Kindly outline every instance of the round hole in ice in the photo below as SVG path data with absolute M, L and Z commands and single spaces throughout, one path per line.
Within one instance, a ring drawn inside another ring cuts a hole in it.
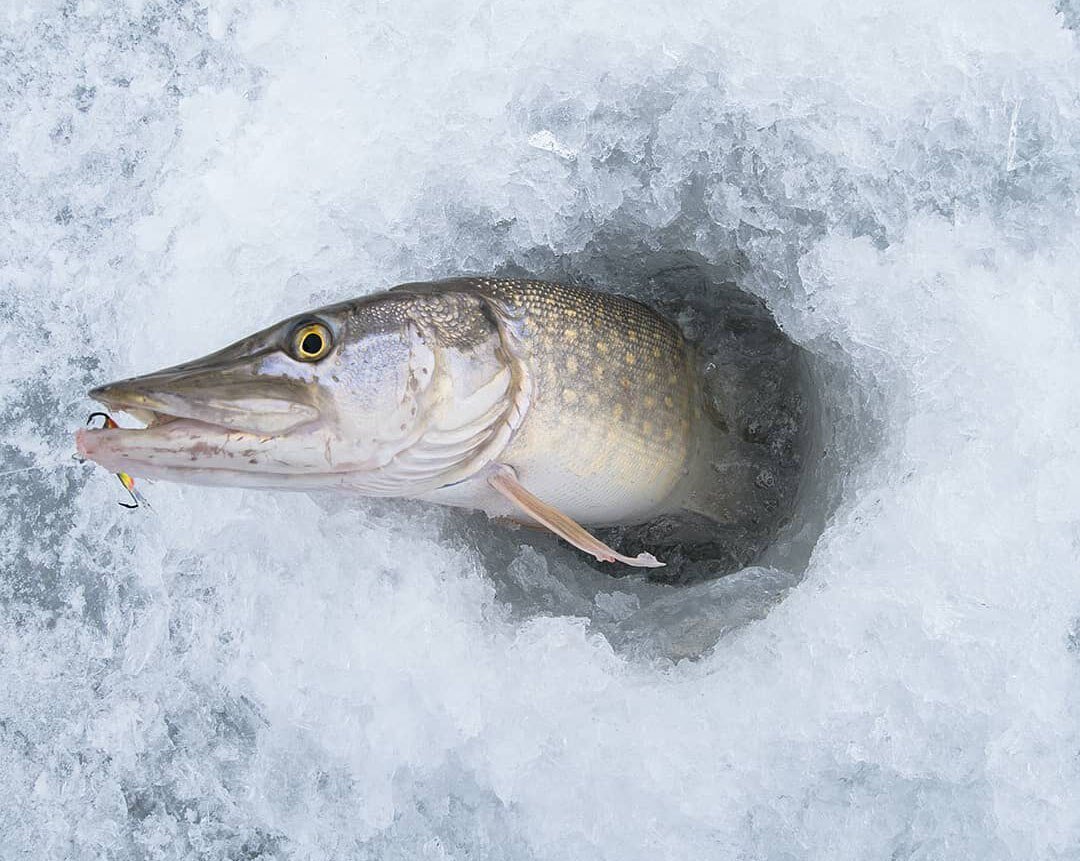
M 744 443 L 760 479 L 755 490 L 763 517 L 735 529 L 690 517 L 668 518 L 637 526 L 598 530 L 599 535 L 625 552 L 652 551 L 669 564 L 651 573 L 595 562 L 548 533 L 527 529 L 511 530 L 478 514 L 449 513 L 445 539 L 470 543 L 477 550 L 500 598 L 521 618 L 545 614 L 583 616 L 620 651 L 648 658 L 694 658 L 712 647 L 722 635 L 762 617 L 801 579 L 815 544 L 839 500 L 847 471 L 869 453 L 874 437 L 869 411 L 858 407 L 870 400 L 844 352 L 826 343 L 800 347 L 784 333 L 764 301 L 736 285 L 747 263 L 734 256 L 715 263 L 687 250 L 658 248 L 623 236 L 595 238 L 580 252 L 560 256 L 540 247 L 507 263 L 498 274 L 582 284 L 639 298 L 678 322 L 699 352 L 707 394 Z

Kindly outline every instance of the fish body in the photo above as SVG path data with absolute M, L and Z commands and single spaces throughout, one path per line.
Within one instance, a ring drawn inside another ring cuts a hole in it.
M 585 525 L 606 525 L 640 522 L 681 506 L 698 459 L 703 420 L 694 356 L 677 327 L 651 309 L 631 299 L 570 286 L 533 281 L 474 280 L 463 286 L 506 310 L 510 340 L 509 349 L 521 356 L 528 394 L 528 413 L 497 459 L 513 467 L 523 486 Z M 463 483 L 435 489 L 421 497 L 434 502 L 481 509 L 491 514 L 512 515 L 506 500 L 482 483 Z
M 559 514 L 585 525 L 630 524 L 687 508 L 722 519 L 731 500 L 715 485 L 716 465 L 731 457 L 732 445 L 705 409 L 694 351 L 674 324 L 640 302 L 579 287 L 527 280 L 464 278 L 412 284 L 293 317 L 202 359 L 95 389 L 90 396 L 147 421 L 147 428 L 79 431 L 78 451 L 115 472 L 181 482 L 305 490 L 338 489 L 374 496 L 405 497 L 482 510 L 493 516 L 521 516 L 524 503 L 506 488 L 513 481 Z M 527 518 L 543 520 L 543 514 L 525 507 Z

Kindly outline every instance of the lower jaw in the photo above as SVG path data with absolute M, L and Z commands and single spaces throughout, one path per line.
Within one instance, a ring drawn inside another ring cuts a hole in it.
M 119 468 L 111 465 L 101 464 L 111 471 L 124 471 L 139 479 L 194 485 L 246 489 L 297 491 L 339 490 L 347 488 L 347 473 L 281 473 L 239 470 L 211 467 L 190 467 L 128 462 Z
M 246 462 L 247 455 L 240 453 L 246 448 L 255 449 L 265 439 L 188 421 L 175 419 L 165 422 L 156 422 L 144 429 L 83 429 L 76 432 L 75 441 L 78 454 L 112 472 L 125 472 L 135 478 L 201 485 L 294 490 L 308 490 L 341 485 L 343 476 L 298 470 L 277 471 Z M 229 460 L 244 464 L 238 468 L 230 465 Z

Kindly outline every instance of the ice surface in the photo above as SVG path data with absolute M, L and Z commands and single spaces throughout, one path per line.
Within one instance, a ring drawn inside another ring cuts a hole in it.
M 1080 290 L 1080 76 L 1075 2 L 819 0 L 658 4 L 441 2 L 193 3 L 146 0 L 14 0 L 0 15 L 0 275 L 3 519 L 0 529 L 0 858 L 614 858 L 1075 858 L 1080 856 L 1080 529 Z M 756 567 L 687 588 L 601 575 L 563 547 L 424 506 L 153 485 L 154 514 L 120 510 L 116 480 L 68 460 L 89 384 L 188 358 L 311 304 L 453 272 L 569 266 L 601 282 L 635 254 L 701 259 L 766 302 L 807 356 L 820 401 L 823 455 L 809 477 L 795 530 Z

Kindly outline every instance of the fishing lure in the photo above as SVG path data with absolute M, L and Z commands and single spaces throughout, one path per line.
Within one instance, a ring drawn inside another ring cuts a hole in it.
M 135 509 L 140 507 L 151 508 L 148 502 L 136 488 L 133 477 L 125 472 L 114 473 L 131 497 L 132 502 L 117 502 L 120 506 L 129 509 Z M 94 419 L 99 418 L 103 419 L 103 429 L 114 429 L 120 426 L 110 416 L 103 412 L 94 412 L 87 418 L 87 426 L 90 426 Z

